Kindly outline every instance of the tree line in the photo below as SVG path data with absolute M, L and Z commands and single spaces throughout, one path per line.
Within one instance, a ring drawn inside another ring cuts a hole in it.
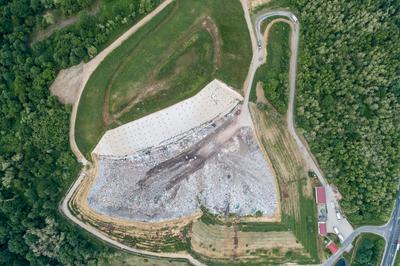
M 68 188 L 78 174 L 79 166 L 70 149 L 68 139 L 70 107 L 61 105 L 49 92 L 49 87 L 59 70 L 89 59 L 111 41 L 122 28 L 130 25 L 158 5 L 160 0 L 104 1 L 100 2 L 108 7 L 95 16 L 90 16 L 84 11 L 79 12 L 80 20 L 76 24 L 62 29 L 46 39 L 31 46 L 30 41 L 32 32 L 39 27 L 44 27 L 43 16 L 50 10 L 58 10 L 67 15 L 75 14 L 93 4 L 92 0 L 82 1 L 0 0 L 0 231 L 0 265 L 17 265 L 96 264 L 98 260 L 109 254 L 110 248 L 90 239 L 76 227 L 69 224 L 58 212 L 58 204 Z
M 297 124 L 309 143 L 329 181 L 337 185 L 343 197 L 341 205 L 354 223 L 382 222 L 390 214 L 399 182 L 400 166 L 400 64 L 399 56 L 400 52 L 400 6 L 398 1 L 388 1 L 384 0 L 370 1 L 325 0 L 307 1 L 293 1 L 289 4 L 298 14 L 301 24 L 301 45 L 299 63 L 297 102 Z

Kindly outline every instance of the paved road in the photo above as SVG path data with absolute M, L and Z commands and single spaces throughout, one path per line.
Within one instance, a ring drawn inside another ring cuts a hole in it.
M 298 135 L 295 129 L 294 115 L 296 88 L 296 80 L 299 36 L 300 25 L 296 16 L 288 10 L 271 10 L 256 17 L 255 25 L 256 31 L 257 44 L 260 48 L 257 51 L 256 56 L 258 60 L 253 59 L 254 68 L 256 69 L 265 62 L 266 52 L 265 45 L 262 40 L 261 24 L 265 20 L 272 17 L 285 17 L 290 25 L 291 27 L 291 54 L 289 74 L 289 99 L 287 115 L 287 123 L 289 132 L 294 139 L 302 155 L 310 170 L 312 170 L 317 176 L 321 184 L 325 187 L 327 199 L 327 228 L 328 232 L 334 232 L 333 227 L 336 226 L 344 237 L 345 238 L 351 235 L 353 229 L 349 222 L 345 219 L 338 220 L 336 216 L 336 209 L 339 209 L 339 205 L 332 189 L 324 177 L 315 159 L 305 143 L 301 139 Z
M 398 193 L 395 205 L 395 209 L 393 210 L 392 215 L 390 220 L 387 224 L 386 226 L 388 230 L 387 232 L 386 230 L 387 235 L 386 236 L 386 245 L 384 255 L 383 254 L 382 266 L 392 266 L 394 263 L 396 257 L 398 241 L 400 240 L 400 193 Z
M 77 145 L 75 139 L 75 129 L 76 117 L 80 99 L 85 86 L 91 75 L 96 69 L 104 59 L 107 56 L 116 48 L 120 46 L 123 42 L 153 18 L 174 0 L 165 0 L 155 9 L 134 25 L 129 29 L 122 35 L 106 48 L 95 57 L 83 66 L 83 70 L 81 83 L 78 92 L 78 96 L 75 102 L 72 107 L 72 110 L 70 118 L 70 126 L 69 135 L 70 145 L 71 149 L 79 161 L 85 166 L 88 162 L 84 155 L 82 154 Z
M 362 233 L 371 233 L 376 234 L 382 236 L 386 240 L 386 244 L 381 265 L 384 266 L 392 266 L 394 262 L 396 256 L 397 250 L 397 242 L 400 238 L 400 193 L 399 193 L 396 200 L 395 207 L 393 211 L 390 219 L 385 225 L 381 226 L 363 226 L 356 229 L 350 236 L 346 238 L 338 252 L 331 256 L 324 264 L 324 266 L 330 266 L 334 264 L 341 256 L 346 249 L 353 241 L 356 237 Z
M 84 65 L 82 81 L 80 85 L 78 98 L 73 106 L 70 119 L 70 130 L 69 135 L 71 148 L 80 163 L 89 168 L 90 164 L 86 159 L 77 146 L 75 139 L 75 122 L 80 98 L 84 88 L 91 75 L 103 60 L 108 55 L 128 38 L 154 17 L 174 0 L 166 0 L 154 10 L 133 26 L 121 36 L 89 62 Z M 71 198 L 85 177 L 85 170 L 82 170 L 78 178 L 69 190 L 59 207 L 60 212 L 75 223 L 102 240 L 118 248 L 131 252 L 139 254 L 158 257 L 187 259 L 192 265 L 205 265 L 193 258 L 193 257 L 186 253 L 160 253 L 150 252 L 129 247 L 110 238 L 89 224 L 87 224 L 78 219 L 70 212 L 69 205 Z

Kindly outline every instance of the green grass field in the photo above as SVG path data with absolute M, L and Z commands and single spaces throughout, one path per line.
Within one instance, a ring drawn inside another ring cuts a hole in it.
M 78 109 L 75 135 L 78 146 L 87 157 L 106 130 L 136 119 L 192 96 L 214 78 L 218 78 L 236 89 L 241 91 L 251 57 L 250 39 L 240 3 L 227 0 L 219 1 L 206 0 L 193 2 L 176 0 L 109 55 L 98 67 L 87 83 L 81 98 Z M 103 117 L 103 108 L 108 115 L 108 119 Z
M 277 22 L 269 29 L 267 44 L 267 54 L 266 63 L 261 66 L 257 69 L 252 87 L 251 96 L 251 101 L 256 102 L 256 90 L 255 88 L 258 81 L 262 82 L 263 89 L 266 97 L 278 111 L 283 114 L 286 113 L 288 100 L 288 77 L 290 54 L 289 40 L 290 32 L 290 27 L 287 23 L 281 22 Z M 263 28 L 265 29 L 267 24 L 263 24 Z
M 135 266 L 147 266 L 145 265 L 152 266 L 185 266 L 192 265 L 184 260 L 176 260 L 164 258 L 158 258 L 142 256 L 128 253 L 117 252 L 99 261 L 98 266 L 112 266 L 116 265 Z
M 397 253 L 396 258 L 394 264 L 394 266 L 400 266 L 400 253 Z
M 385 246 L 385 241 L 382 237 L 372 234 L 362 234 L 355 241 L 356 244 L 354 248 L 350 263 L 350 266 L 379 266 L 381 262 Z

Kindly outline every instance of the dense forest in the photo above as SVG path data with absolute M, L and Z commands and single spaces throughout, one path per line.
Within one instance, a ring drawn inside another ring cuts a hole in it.
M 88 59 L 96 54 L 122 28 L 133 23 L 158 4 L 158 0 L 103 1 L 108 8 L 100 10 L 96 16 L 90 16 L 84 10 L 79 13 L 79 22 L 59 31 L 46 40 L 31 45 L 30 41 L 34 32 L 52 23 L 45 14 L 55 10 L 65 15 L 75 14 L 93 4 L 92 0 L 75 1 L 31 0 L 0 0 L 0 231 L 0 265 L 65 265 L 94 264 L 110 252 L 109 248 L 92 240 L 62 218 L 58 212 L 58 204 L 64 194 L 77 175 L 79 167 L 69 147 L 68 137 L 69 107 L 62 106 L 54 97 L 50 96 L 48 88 L 59 70 Z
M 317 0 L 315 1 L 293 1 L 291 5 L 298 13 L 301 24 L 301 45 L 299 63 L 297 106 L 297 122 L 308 141 L 322 168 L 330 182 L 337 185 L 343 196 L 341 206 L 355 224 L 375 222 L 379 223 L 390 214 L 396 190 L 398 186 L 400 170 L 400 51 L 400 2 L 383 0 L 371 1 L 357 1 L 337 0 L 331 1 Z
M 376 235 L 370 234 L 360 235 L 361 239 L 357 240 L 356 250 L 352 251 L 356 253 L 354 259 L 351 264 L 355 266 L 376 266 L 380 264 L 385 247 L 385 240 L 381 237 Z
M 46 13 L 58 9 L 62 14 L 71 15 L 92 5 L 94 1 L 11 0 L 0 0 L 0 224 L 0 264 L 12 265 L 87 264 L 91 261 L 95 264 L 96 260 L 108 252 L 108 248 L 91 241 L 75 227 L 69 225 L 58 213 L 58 202 L 76 176 L 78 165 L 69 148 L 68 139 L 69 108 L 61 105 L 49 93 L 48 88 L 59 70 L 94 56 L 125 25 L 131 24 L 158 4 L 158 0 L 104 1 L 110 8 L 95 17 L 81 11 L 79 23 L 59 31 L 46 40 L 30 45 L 33 31 L 52 23 Z M 399 2 L 383 0 L 372 1 L 320 0 L 306 1 L 293 1 L 292 7 L 297 11 L 302 24 L 301 33 L 302 45 L 298 83 L 297 120 L 328 178 L 338 186 L 343 195 L 342 206 L 355 222 L 369 221 L 389 214 L 398 182 L 400 163 L 400 85 Z

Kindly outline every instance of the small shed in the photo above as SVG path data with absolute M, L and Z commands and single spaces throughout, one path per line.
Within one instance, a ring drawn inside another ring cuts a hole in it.
M 334 254 L 338 251 L 338 248 L 332 240 L 325 246 L 330 250 L 330 251 L 333 255 Z

